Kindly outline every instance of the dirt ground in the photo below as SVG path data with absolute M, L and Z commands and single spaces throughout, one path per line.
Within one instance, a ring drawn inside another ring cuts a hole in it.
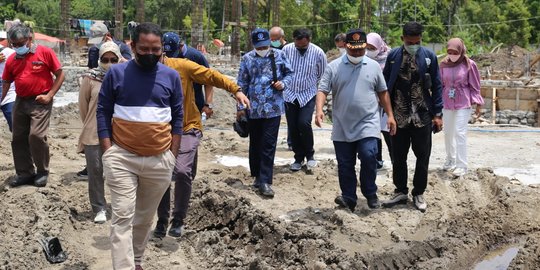
M 228 160 L 247 165 L 248 140 L 238 137 L 231 128 L 234 113 L 233 100 L 220 90 L 216 90 L 216 114 L 208 120 L 200 148 L 198 172 L 194 186 L 186 233 L 180 238 L 150 239 L 145 256 L 144 269 L 471 269 L 488 255 L 500 249 L 517 246 L 519 252 L 510 265 L 509 269 L 540 269 L 540 190 L 538 184 L 525 185 L 517 180 L 495 175 L 497 168 L 512 168 L 532 173 L 532 179 L 539 179 L 540 141 L 538 129 L 473 127 L 469 135 L 469 157 L 472 169 L 465 177 L 456 178 L 438 169 L 444 161 L 443 133 L 435 135 L 427 193 L 428 209 L 424 214 L 415 210 L 411 203 L 392 209 L 368 210 L 364 199 L 359 199 L 359 205 L 354 213 L 336 207 L 332 200 L 339 194 L 336 163 L 330 136 L 330 125 L 315 130 L 316 156 L 320 163 L 312 176 L 302 172 L 290 173 L 287 165 L 292 159 L 292 153 L 286 150 L 286 130 L 283 122 L 278 145 L 274 180 L 275 198 L 270 200 L 260 197 L 250 187 L 252 180 L 245 166 L 226 166 Z M 52 157 L 50 182 L 44 189 L 28 186 L 10 188 L 7 183 L 14 175 L 9 132 L 1 119 L 0 153 L 0 269 L 111 269 L 110 245 L 108 238 L 110 221 L 102 225 L 94 224 L 87 194 L 87 182 L 76 178 L 76 174 L 84 165 L 84 158 L 75 152 L 80 125 L 76 104 L 54 110 L 49 139 Z M 61 264 L 52 265 L 47 262 L 37 240 L 45 235 L 58 236 L 70 259 Z M 385 199 L 393 192 L 390 166 L 388 161 L 378 175 L 379 197 Z M 410 153 L 410 165 L 415 163 Z M 517 130 L 521 132 L 503 132 Z

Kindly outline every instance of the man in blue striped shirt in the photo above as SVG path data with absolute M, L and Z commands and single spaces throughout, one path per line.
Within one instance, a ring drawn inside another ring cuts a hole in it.
M 293 33 L 294 43 L 286 45 L 282 50 L 290 61 L 295 74 L 290 87 L 285 88 L 284 95 L 287 122 L 289 127 L 295 162 L 289 167 L 293 171 L 299 171 L 302 167 L 305 159 L 307 162 L 307 169 L 309 173 L 317 164 L 314 158 L 314 144 L 313 133 L 311 124 L 315 106 L 315 97 L 317 93 L 317 85 L 325 71 L 327 64 L 326 56 L 322 49 L 316 45 L 310 42 L 311 36 L 311 31 L 307 29 L 296 29 Z

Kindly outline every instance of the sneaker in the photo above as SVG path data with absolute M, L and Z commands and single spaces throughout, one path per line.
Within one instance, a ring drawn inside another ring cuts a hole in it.
M 456 165 L 454 161 L 450 160 L 446 160 L 446 161 L 443 166 L 443 168 L 442 166 L 443 171 L 450 171 L 455 169 L 456 167 Z
M 171 223 L 171 226 L 168 232 L 169 236 L 176 237 L 180 237 L 183 233 L 184 229 L 183 222 L 179 220 L 173 219 Z
M 311 160 L 308 160 L 306 164 L 307 170 L 309 172 L 313 170 L 317 165 L 317 161 L 313 159 L 309 159 Z
M 88 174 L 86 166 L 84 169 L 78 172 L 76 173 L 78 174 L 76 174 L 78 178 L 83 179 L 88 179 Z
M 168 224 L 168 220 L 164 219 L 158 219 L 155 229 L 153 233 L 154 237 L 158 238 L 162 238 L 166 236 L 167 228 Z
M 458 167 L 460 168 L 456 168 L 452 173 L 454 176 L 459 177 L 460 177 L 466 174 L 468 169 L 464 168 Z
M 301 170 L 301 169 L 303 165 L 303 161 L 302 163 L 296 162 L 294 162 L 294 163 L 290 165 L 290 170 L 293 171 L 297 171 Z
M 366 198 L 367 200 L 368 207 L 371 209 L 377 209 L 381 207 L 381 205 L 379 201 L 378 197 L 376 194 L 372 196 Z
M 427 207 L 427 204 L 423 196 L 424 195 L 415 195 L 417 196 L 413 196 L 413 201 L 416 208 L 422 212 L 425 212 Z
M 100 210 L 96 215 L 94 219 L 94 223 L 96 223 L 100 224 L 105 223 L 107 219 L 106 216 L 106 210 Z
M 339 196 L 335 198 L 334 202 L 339 206 L 343 208 L 347 208 L 351 210 L 353 213 L 356 206 L 352 203 L 347 202 L 346 199 L 341 196 Z
M 389 208 L 394 206 L 398 204 L 406 204 L 408 200 L 408 195 L 404 193 L 400 192 L 395 192 L 391 199 L 386 201 L 382 202 L 382 206 L 386 208 Z

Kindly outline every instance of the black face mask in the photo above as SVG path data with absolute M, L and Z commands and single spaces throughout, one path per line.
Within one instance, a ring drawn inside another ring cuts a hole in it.
M 142 54 L 136 53 L 136 57 L 137 63 L 145 70 L 149 70 L 147 71 L 154 69 L 159 61 L 161 55 L 149 54 Z
M 296 48 L 302 56 L 305 54 L 308 48 Z

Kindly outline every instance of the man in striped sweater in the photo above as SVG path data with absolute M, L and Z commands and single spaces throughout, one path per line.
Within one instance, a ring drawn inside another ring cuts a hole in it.
M 136 27 L 133 36 L 132 49 L 135 54 L 135 60 L 111 66 L 103 81 L 99 97 L 97 112 L 98 135 L 104 153 L 102 158 L 104 175 L 111 194 L 112 217 L 110 234 L 113 266 L 114 270 L 142 270 L 141 261 L 149 236 L 154 214 L 163 195 L 168 188 L 179 149 L 182 132 L 183 106 L 182 86 L 178 73 L 159 62 L 162 52 L 161 31 L 158 25 L 150 23 L 142 23 Z
M 317 86 L 323 75 L 327 64 L 326 56 L 322 49 L 316 45 L 310 42 L 311 36 L 311 31 L 307 29 L 297 29 L 293 31 L 294 43 L 286 45 L 283 50 L 290 62 L 294 71 L 295 75 L 290 86 L 284 90 L 284 98 L 285 102 L 287 123 L 289 128 L 295 162 L 289 167 L 293 171 L 298 171 L 302 168 L 305 159 L 307 161 L 307 169 L 309 173 L 317 164 L 314 158 L 314 144 L 313 133 L 311 124 L 315 107 L 315 97 L 317 93 Z

